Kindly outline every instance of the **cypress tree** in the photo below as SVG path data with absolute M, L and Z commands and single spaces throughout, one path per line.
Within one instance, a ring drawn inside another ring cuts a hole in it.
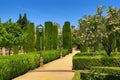
M 28 26 L 25 34 L 26 34 L 26 42 L 24 48 L 25 46 L 25 52 L 30 52 L 34 50 L 35 44 L 35 34 L 34 27 L 34 23 L 30 23 Z
M 27 25 L 28 21 L 27 18 L 27 14 L 25 12 L 24 15 L 22 19 L 22 27 L 20 28 L 24 29 Z
M 52 43 L 52 29 L 53 25 L 52 22 L 48 21 L 50 22 L 45 22 L 45 50 L 51 50 L 53 46 Z
M 23 15 L 19 14 L 19 19 L 17 20 L 17 24 L 19 24 L 21 28 L 22 28 L 21 24 L 22 26 L 22 16 Z
M 63 47 L 64 49 L 68 49 L 69 52 L 72 52 L 72 41 L 71 32 L 70 23 L 71 22 L 67 21 L 64 23 L 63 30 Z
M 19 24 L 21 28 L 22 29 L 26 29 L 26 28 L 28 24 L 27 15 L 28 14 L 24 13 L 23 18 L 21 14 L 19 14 L 19 19 L 17 20 L 17 24 Z
M 52 31 L 53 35 L 52 33 L 53 41 L 53 49 L 57 49 L 58 39 L 58 27 L 55 25 L 54 24 Z
M 40 49 L 40 34 L 38 29 L 38 25 L 36 28 L 36 50 L 39 51 Z

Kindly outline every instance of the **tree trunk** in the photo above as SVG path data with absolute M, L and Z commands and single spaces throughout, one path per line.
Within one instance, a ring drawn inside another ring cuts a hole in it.
M 11 48 L 9 48 L 9 56 L 11 53 Z

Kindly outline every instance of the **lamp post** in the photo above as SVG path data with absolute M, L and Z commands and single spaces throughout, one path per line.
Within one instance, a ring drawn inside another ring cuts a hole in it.
M 42 38 L 43 26 L 41 25 L 39 25 L 38 28 L 40 35 L 40 67 L 44 66 L 43 65 L 43 61 L 42 52 Z
M 62 58 L 62 36 L 61 31 L 59 34 L 60 42 L 59 46 L 60 50 L 60 58 Z

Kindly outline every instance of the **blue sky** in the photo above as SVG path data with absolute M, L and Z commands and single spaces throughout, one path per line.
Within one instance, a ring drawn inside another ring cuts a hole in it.
M 72 26 L 73 25 L 78 26 L 78 20 L 84 16 L 85 14 L 89 14 L 91 15 L 95 13 L 96 9 L 97 6 L 101 6 L 103 5 L 107 7 L 110 6 L 115 6 L 116 8 L 120 8 L 120 0 L 0 0 L 0 16 L 3 22 L 7 21 L 10 17 L 15 22 L 18 18 L 20 12 L 23 16 L 24 13 L 27 13 L 27 18 L 31 21 L 35 23 L 35 25 L 42 24 L 43 26 L 45 21 L 50 21 L 59 23 L 62 27 L 65 21 L 70 21 Z

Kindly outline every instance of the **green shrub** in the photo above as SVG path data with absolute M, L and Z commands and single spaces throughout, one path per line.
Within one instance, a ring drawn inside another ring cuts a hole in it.
M 60 56 L 60 50 L 51 50 L 49 51 L 43 51 L 43 55 L 44 63 L 47 63 L 54 60 L 59 58 Z M 68 54 L 68 50 L 67 49 L 63 49 L 62 52 L 63 57 L 64 56 Z
M 80 56 L 74 56 L 73 59 L 73 69 L 77 70 L 82 69 L 90 69 L 91 66 L 98 66 L 102 65 L 101 62 L 100 57 L 94 57 Z
M 95 66 L 96 67 L 91 67 L 91 70 L 95 70 L 96 72 L 103 73 L 107 73 L 113 75 L 111 74 L 116 75 L 120 75 L 120 67 L 107 67 Z
M 26 36 L 26 41 L 24 45 L 25 52 L 29 52 L 34 51 L 35 43 L 35 36 L 34 23 L 30 23 L 27 27 L 25 34 Z
M 52 44 L 53 41 L 52 34 L 53 23 L 50 21 L 46 22 L 45 23 L 45 50 L 52 50 L 53 46 L 53 42 Z
M 9 60 L 4 59 L 0 59 L 0 80 L 9 80 L 10 78 L 10 74 L 11 68 L 9 67 L 10 63 Z
M 96 72 L 94 75 L 94 72 L 91 76 L 91 73 L 87 72 L 81 72 L 81 80 L 120 80 L 120 76 L 113 75 L 102 73 L 101 73 L 96 76 L 100 76 L 96 78 L 95 79 Z
M 0 80 L 11 80 L 11 79 L 20 75 L 26 72 L 39 66 L 39 55 L 37 54 L 23 54 L 25 55 L 20 55 L 6 56 L 1 56 L 0 59 Z
M 0 56 L 0 80 L 9 80 L 13 79 L 13 78 L 23 74 L 30 70 L 34 69 L 39 66 L 40 56 L 39 52 L 38 51 L 36 52 L 27 53 L 23 55 L 4 56 Z M 60 50 L 53 50 L 51 51 L 43 51 L 43 55 L 44 63 L 47 63 L 60 57 Z M 68 54 L 68 50 L 62 50 L 62 52 L 64 55 Z
M 52 30 L 52 36 L 53 40 L 52 41 L 53 45 L 53 49 L 57 49 L 58 41 L 58 29 L 57 25 L 53 25 Z
M 74 56 L 73 59 L 73 69 L 77 70 L 82 69 L 90 69 L 91 66 L 107 66 L 116 67 L 120 67 L 120 57 L 118 56 L 119 57 L 115 56 L 108 56 L 110 57 L 106 56 L 86 56 L 82 55 L 82 56 L 79 54 L 78 54 Z
M 63 38 L 63 47 L 64 49 L 68 49 L 68 50 L 71 54 L 72 50 L 72 38 L 71 33 L 70 22 L 68 21 L 67 20 L 64 24 L 62 32 Z
M 44 51 L 43 54 L 44 63 L 47 63 L 56 59 L 60 57 L 60 51 L 58 50 L 52 50 L 50 51 Z
M 69 52 L 67 49 L 63 49 L 62 52 L 62 56 L 64 56 L 70 53 Z
M 72 79 L 73 80 L 81 80 L 80 72 L 78 71 L 77 70 L 74 74 L 74 75 Z

